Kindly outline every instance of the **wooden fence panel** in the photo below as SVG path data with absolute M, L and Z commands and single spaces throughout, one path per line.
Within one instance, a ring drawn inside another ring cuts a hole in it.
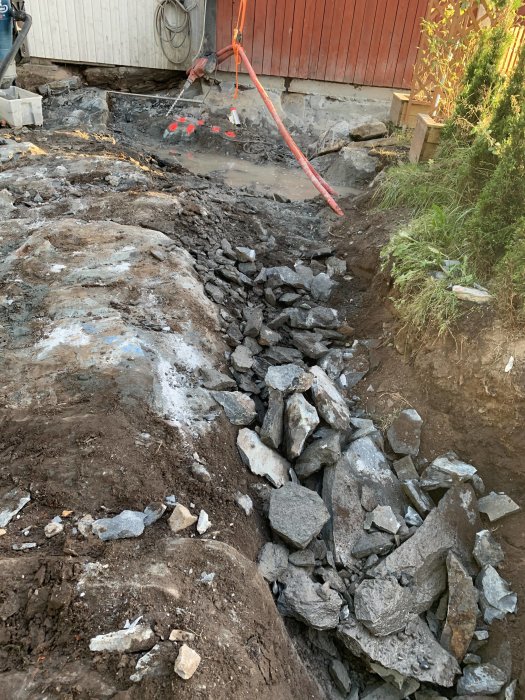
M 409 88 L 420 35 L 420 24 L 426 10 L 427 0 L 249 0 L 244 36 L 245 49 L 256 71 L 264 75 L 334 81 L 353 84 L 401 88 Z M 238 0 L 217 0 L 217 48 L 228 44 L 232 34 L 232 27 L 237 17 Z M 223 68 L 231 71 L 234 66 L 231 60 Z

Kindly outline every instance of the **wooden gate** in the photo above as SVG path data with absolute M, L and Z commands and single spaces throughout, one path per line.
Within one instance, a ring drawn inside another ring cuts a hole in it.
M 420 23 L 426 12 L 427 0 L 249 0 L 243 43 L 257 73 L 292 78 L 304 78 L 361 85 L 401 88 L 409 88 L 420 35 Z M 217 48 L 222 48 L 231 42 L 232 28 L 237 16 L 238 0 L 217 0 Z M 233 62 L 229 61 L 224 70 L 234 70 Z

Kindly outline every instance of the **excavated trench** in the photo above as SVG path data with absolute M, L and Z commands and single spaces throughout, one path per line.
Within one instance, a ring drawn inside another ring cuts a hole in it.
M 177 135 L 201 115 L 189 114 L 165 141 L 163 107 L 126 100 L 113 106 L 108 130 L 71 123 L 64 129 L 23 135 L 37 147 L 0 166 L 3 378 L 1 491 L 31 496 L 0 537 L 0 678 L 5 698 L 166 698 L 249 698 L 255 693 L 267 698 L 433 698 L 480 694 L 520 697 L 512 681 L 524 683 L 522 614 L 503 614 L 479 574 L 483 556 L 472 557 L 476 532 L 489 529 L 505 550 L 492 545 L 492 564 L 520 598 L 523 591 L 524 522 L 521 511 L 492 524 L 478 512 L 478 498 L 502 490 L 519 504 L 525 497 L 521 462 L 522 370 L 509 377 L 500 368 L 502 356 L 521 357 L 521 343 L 498 328 L 495 318 L 473 313 L 460 341 L 424 346 L 411 355 L 400 341 L 377 255 L 396 223 L 388 214 L 373 212 L 361 182 L 342 199 L 347 218 L 338 221 L 308 190 L 302 175 L 275 141 L 248 131 L 225 138 L 232 125 L 210 117 L 190 134 Z M 93 649 L 93 637 L 118 630 L 138 617 L 143 635 L 130 650 Z M 182 680 L 172 669 L 183 641 L 200 654 L 202 660 L 192 680 Z M 123 510 L 134 511 L 140 532 L 110 541 L 99 537 Z M 176 532 L 174 502 L 204 519 Z M 444 471 L 433 460 L 452 451 Z M 54 518 L 59 532 L 48 537 L 44 529 Z M 151 504 L 156 515 L 145 524 L 142 512 Z

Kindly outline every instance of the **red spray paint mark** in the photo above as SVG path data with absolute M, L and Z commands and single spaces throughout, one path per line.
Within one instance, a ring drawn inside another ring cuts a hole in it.
M 201 119 L 200 118 L 197 122 L 198 127 L 199 126 L 203 126 L 205 123 L 205 121 Z
M 236 133 L 232 131 L 227 131 L 226 133 L 225 131 L 225 136 L 226 136 L 230 138 L 236 138 Z
M 187 120 L 187 118 L 185 117 L 179 117 L 177 121 L 180 123 L 185 123 Z
M 220 133 L 221 130 L 220 127 L 216 126 L 212 126 L 211 128 L 211 132 L 214 133 Z
M 189 135 L 190 135 L 195 132 L 196 128 L 197 127 L 193 124 L 189 124 L 186 129 L 186 133 Z
M 178 128 L 178 124 L 176 123 L 171 123 L 168 127 L 168 131 L 170 132 L 174 132 Z

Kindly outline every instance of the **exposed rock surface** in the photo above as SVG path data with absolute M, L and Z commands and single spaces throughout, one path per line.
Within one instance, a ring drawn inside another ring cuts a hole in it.
M 156 640 L 155 635 L 150 627 L 145 624 L 138 624 L 126 629 L 96 636 L 91 639 L 89 645 L 90 650 L 94 652 L 131 653 L 150 650 L 154 645 Z
M 398 454 L 416 456 L 419 452 L 422 423 L 422 419 L 414 409 L 406 409 L 399 414 L 395 419 L 387 432 L 389 442 L 394 452 Z
M 307 402 L 303 395 L 296 393 L 287 399 L 285 411 L 285 439 L 288 459 L 292 460 L 300 456 L 304 448 L 306 441 L 313 432 L 319 423 L 319 417 L 314 407 Z
M 320 367 L 314 366 L 310 371 L 313 376 L 312 393 L 316 407 L 320 415 L 332 428 L 339 430 L 347 430 L 350 420 L 350 412 L 343 397 L 339 392 L 326 374 Z
M 223 408 L 228 419 L 233 425 L 242 426 L 247 426 L 253 423 L 257 415 L 254 402 L 252 399 L 241 392 L 236 391 L 232 392 L 218 391 L 213 391 L 212 396 Z

